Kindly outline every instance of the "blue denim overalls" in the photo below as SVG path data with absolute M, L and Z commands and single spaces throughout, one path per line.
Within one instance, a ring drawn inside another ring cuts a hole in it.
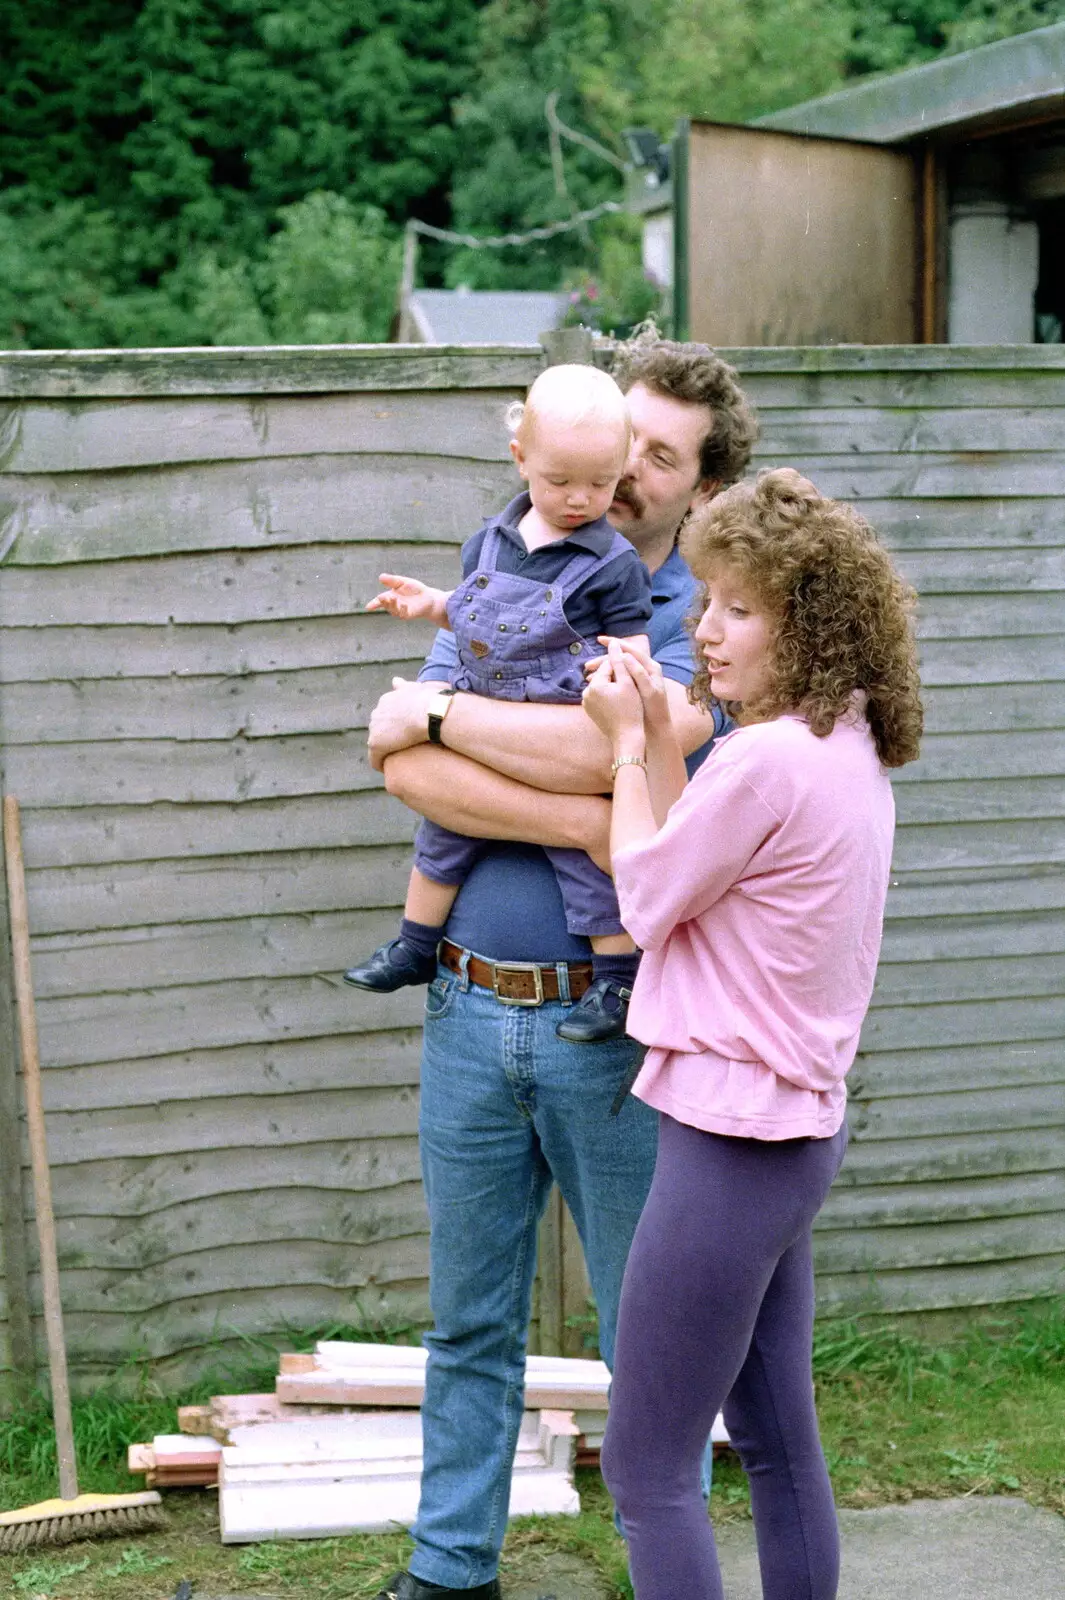
M 478 568 L 455 588 L 447 606 L 460 662 L 450 680 L 454 688 L 496 699 L 569 704 L 579 704 L 585 683 L 584 663 L 603 653 L 601 645 L 575 632 L 563 613 L 566 599 L 605 566 L 633 548 L 617 533 L 604 556 L 580 550 L 550 585 L 496 570 L 503 535 L 494 527 L 485 536 Z M 623 932 L 612 882 L 581 850 L 547 848 L 547 854 L 555 870 L 570 932 L 587 937 Z M 484 841 L 468 838 L 423 820 L 415 840 L 415 864 L 429 879 L 448 884 L 462 883 L 484 846 Z

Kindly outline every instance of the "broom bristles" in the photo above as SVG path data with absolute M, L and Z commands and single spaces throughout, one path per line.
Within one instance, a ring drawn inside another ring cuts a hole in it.
M 51 1501 L 16 1512 L 0 1514 L 0 1554 L 15 1554 L 42 1547 L 55 1547 L 82 1540 L 121 1537 L 161 1530 L 167 1526 L 160 1496 L 154 1492 L 125 1496 L 83 1496 L 73 1502 Z

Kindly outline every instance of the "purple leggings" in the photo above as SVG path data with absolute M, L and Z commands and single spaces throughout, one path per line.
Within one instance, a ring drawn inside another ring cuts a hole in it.
M 715 1414 L 720 1409 L 749 1480 L 764 1600 L 833 1600 L 837 1590 L 839 1557 L 837 1521 L 814 1408 L 811 1355 L 814 1302 L 810 1229 L 844 1158 L 846 1129 L 829 1138 L 767 1142 L 705 1133 L 661 1115 L 656 1175 L 628 1257 L 621 1297 L 610 1410 L 601 1464 L 624 1526 L 636 1600 L 721 1600 L 723 1592 L 713 1536 L 700 1490 L 699 1461 Z

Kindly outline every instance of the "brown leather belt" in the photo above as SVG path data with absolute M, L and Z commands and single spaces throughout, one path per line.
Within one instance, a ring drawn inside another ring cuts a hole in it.
M 554 1001 L 560 998 L 557 968 L 555 964 L 543 965 L 532 963 L 493 963 L 486 961 L 445 939 L 439 946 L 439 960 L 451 971 L 461 974 L 465 957 L 465 971 L 469 981 L 478 986 L 491 990 L 503 1004 L 538 1006 L 546 1000 Z M 591 963 L 564 963 L 568 974 L 570 998 L 577 1001 L 585 992 L 593 979 Z

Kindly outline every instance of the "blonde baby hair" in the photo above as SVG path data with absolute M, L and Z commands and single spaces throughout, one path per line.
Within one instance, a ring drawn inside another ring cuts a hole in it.
M 507 428 L 524 450 L 529 447 L 539 423 L 546 422 L 563 429 L 590 422 L 616 427 L 620 442 L 627 453 L 631 435 L 631 425 L 625 397 L 614 379 L 594 366 L 582 364 L 563 364 L 546 368 L 530 387 L 525 402 L 513 402 L 507 409 L 505 416 Z

